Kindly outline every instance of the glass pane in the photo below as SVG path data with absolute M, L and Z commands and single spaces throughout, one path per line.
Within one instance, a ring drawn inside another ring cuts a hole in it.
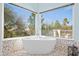
M 42 35 L 50 36 L 55 37 L 69 38 L 72 38 L 72 25 L 73 27 L 72 20 L 72 7 L 74 6 L 71 5 L 69 6 L 64 7 L 54 10 L 50 10 L 52 11 L 45 12 L 41 14 L 42 16 L 41 15 L 42 18 L 42 22 L 41 20 L 42 24 Z
M 10 4 L 4 4 L 4 38 L 18 37 L 27 36 L 34 35 L 35 33 L 35 14 L 29 11 L 17 6 Z

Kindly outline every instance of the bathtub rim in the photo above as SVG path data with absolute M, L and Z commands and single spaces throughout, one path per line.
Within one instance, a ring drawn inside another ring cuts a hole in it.
M 71 39 L 68 39 L 68 38 L 59 38 L 60 37 L 42 36 L 42 35 L 41 36 L 33 35 L 33 36 L 24 36 L 24 37 L 13 37 L 13 38 L 4 38 L 2 41 L 6 41 L 6 40 L 38 40 L 38 39 L 35 39 L 36 36 L 37 38 L 46 38 L 47 37 L 47 38 L 55 38 L 53 40 L 56 40 L 56 39 L 64 39 L 64 40 L 75 40 L 72 38 Z M 47 40 L 47 39 L 42 39 L 42 40 Z M 48 40 L 52 40 L 52 39 L 48 39 Z M 40 41 L 41 39 L 39 39 Z M 33 39 L 34 38 L 34 39 Z

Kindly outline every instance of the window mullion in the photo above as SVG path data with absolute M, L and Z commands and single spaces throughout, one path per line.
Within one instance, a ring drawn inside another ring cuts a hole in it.
M 41 16 L 38 12 L 36 15 L 35 22 L 35 35 L 36 35 L 40 36 L 41 34 Z

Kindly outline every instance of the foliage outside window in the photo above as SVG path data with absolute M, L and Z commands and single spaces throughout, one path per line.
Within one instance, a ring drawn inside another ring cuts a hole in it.
M 8 38 L 17 37 L 28 36 L 36 34 L 35 33 L 35 13 L 33 13 L 20 7 L 10 4 L 4 4 L 4 38 Z
M 42 19 L 41 21 L 42 25 L 42 32 L 41 30 L 42 34 L 42 35 L 51 36 L 53 37 L 54 35 L 54 30 L 56 33 L 56 37 L 58 37 L 58 32 L 55 30 L 60 30 L 60 35 L 62 38 L 66 38 L 64 37 L 69 36 L 71 39 L 72 37 L 72 25 L 73 27 L 72 20 L 72 7 L 74 6 L 71 5 L 69 6 L 64 7 L 54 10 L 50 10 L 52 11 L 45 12 L 41 14 L 42 16 L 41 15 Z

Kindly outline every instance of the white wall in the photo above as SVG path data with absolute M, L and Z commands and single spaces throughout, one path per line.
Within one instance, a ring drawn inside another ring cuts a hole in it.
M 0 2 L 0 52 L 1 52 L 1 48 L 2 40 L 2 6 Z M 1 54 L 1 53 L 0 53 L 0 54 Z
M 76 3 L 74 6 L 74 39 L 78 41 L 79 41 L 79 4 Z

